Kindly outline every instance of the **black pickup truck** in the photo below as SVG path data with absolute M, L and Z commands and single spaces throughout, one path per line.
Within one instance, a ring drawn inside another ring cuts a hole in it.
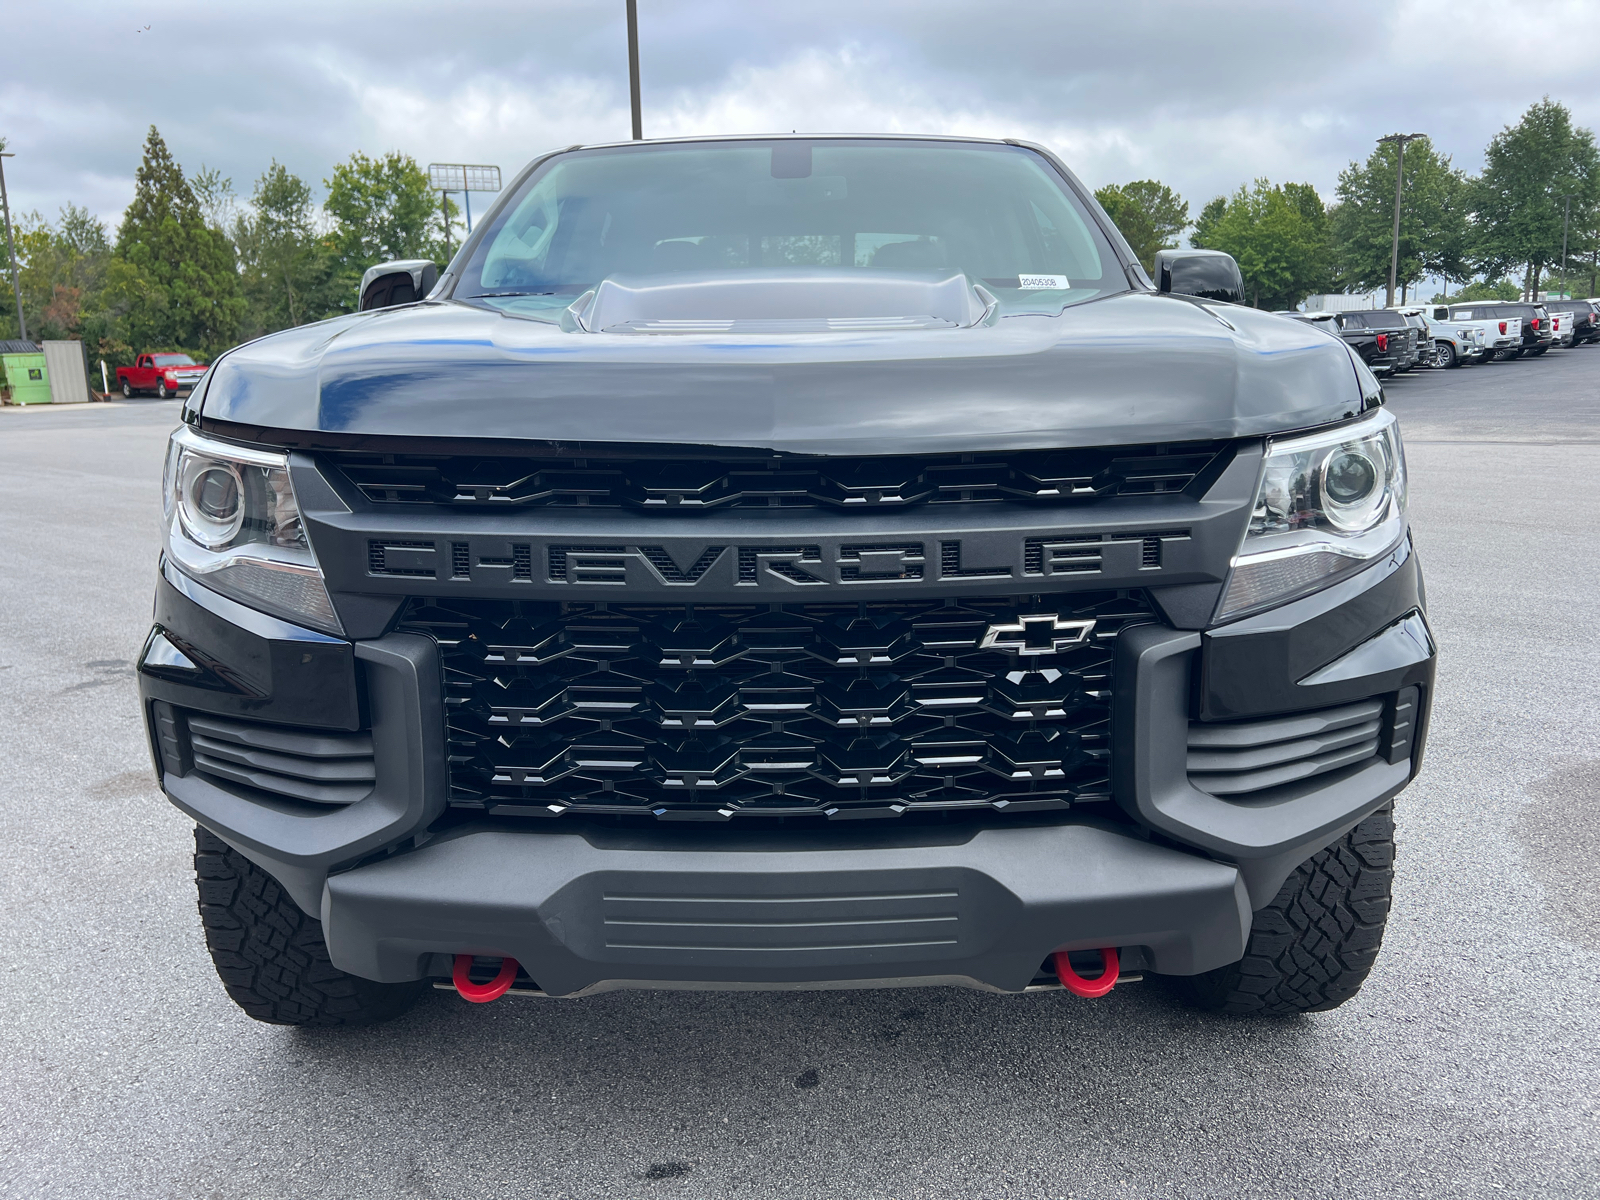
M 1285 311 L 1278 314 L 1310 324 L 1344 341 L 1366 366 L 1377 376 L 1388 376 L 1415 362 L 1415 356 L 1407 349 L 1415 344 L 1415 330 L 1410 331 L 1409 340 L 1404 331 L 1386 326 L 1382 329 L 1369 328 L 1365 319 L 1371 313 L 1337 313 Z
M 1003 140 L 803 136 L 638 142 L 568 149 L 536 160 L 511 183 L 441 275 L 420 263 L 374 272 L 360 312 L 266 337 L 222 355 L 188 401 L 170 449 L 154 625 L 138 661 L 144 712 L 162 788 L 195 823 L 201 918 L 218 972 L 236 1002 L 259 1021 L 334 1026 L 394 1016 L 430 987 L 482 1002 L 507 993 L 574 997 L 619 988 L 721 989 L 958 986 L 1014 993 L 1050 987 L 1089 997 L 1151 972 L 1210 1010 L 1281 1015 L 1332 1008 L 1354 995 L 1376 959 L 1390 902 L 1394 800 L 1420 769 L 1435 670 L 1397 420 L 1351 345 L 1245 305 L 1237 263 L 1213 251 L 1164 251 L 1152 280 L 1082 182 L 1044 148 Z

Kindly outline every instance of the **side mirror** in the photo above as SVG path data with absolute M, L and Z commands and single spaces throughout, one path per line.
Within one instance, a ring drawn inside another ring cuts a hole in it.
M 425 260 L 400 260 L 377 264 L 364 273 L 359 291 L 358 308 L 362 311 L 412 303 L 427 296 L 436 284 L 440 270 L 435 263 Z
M 1159 250 L 1154 263 L 1157 286 L 1160 292 L 1187 295 L 1241 305 L 1247 304 L 1241 270 L 1233 257 L 1220 251 L 1196 249 Z

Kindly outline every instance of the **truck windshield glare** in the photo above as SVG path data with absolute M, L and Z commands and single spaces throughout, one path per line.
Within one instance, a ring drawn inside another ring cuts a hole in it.
M 1126 278 L 1104 235 L 1046 161 L 1031 150 L 1007 146 L 854 140 L 674 144 L 600 149 L 564 154 L 530 177 L 478 243 L 454 293 L 456 299 L 479 298 L 516 315 L 552 317 L 579 295 L 616 273 L 631 276 L 783 268 L 965 274 L 1000 298 L 1001 311 L 1058 312 L 1066 305 L 1127 288 Z

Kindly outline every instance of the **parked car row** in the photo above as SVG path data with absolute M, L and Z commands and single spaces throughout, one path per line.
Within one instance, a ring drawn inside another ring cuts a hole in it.
M 1282 312 L 1286 316 L 1320 327 L 1349 344 L 1373 372 L 1381 376 L 1401 374 L 1419 367 L 1451 368 L 1472 363 L 1541 356 L 1552 348 L 1567 348 L 1600 341 L 1600 300 L 1561 300 L 1557 306 L 1517 302 L 1479 302 L 1402 306 L 1388 309 L 1339 312 Z

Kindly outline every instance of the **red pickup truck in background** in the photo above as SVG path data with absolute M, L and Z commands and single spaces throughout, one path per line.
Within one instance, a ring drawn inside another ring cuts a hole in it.
M 139 354 L 133 367 L 117 367 L 116 375 L 123 397 L 131 397 L 137 392 L 155 392 L 162 400 L 191 390 L 204 374 L 207 368 L 184 353 Z

